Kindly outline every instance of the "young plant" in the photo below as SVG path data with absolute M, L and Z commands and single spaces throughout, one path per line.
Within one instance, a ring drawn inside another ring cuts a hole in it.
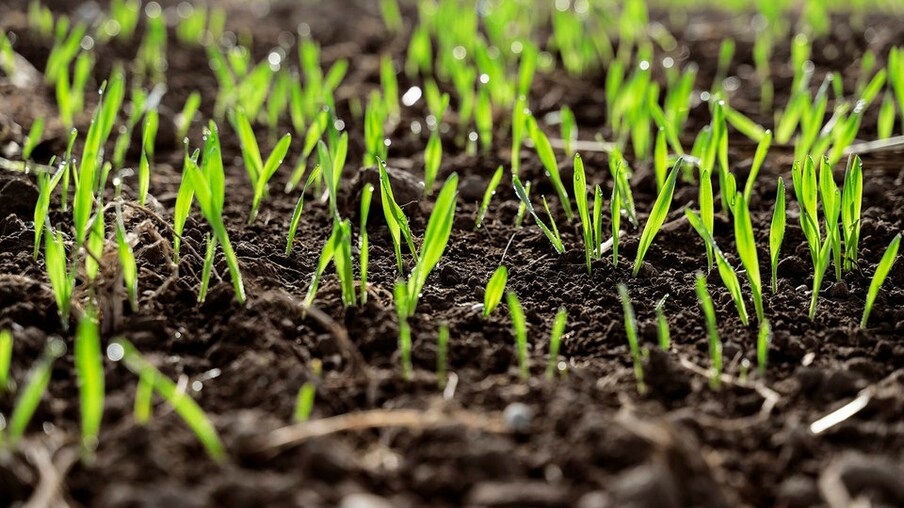
M 158 370 L 127 340 L 123 338 L 119 338 L 111 345 L 116 352 L 114 359 L 121 359 L 129 370 L 136 374 L 149 390 L 156 393 L 166 401 L 183 420 L 193 432 L 205 449 L 208 455 L 217 462 L 224 462 L 227 458 L 227 454 L 222 442 L 215 428 L 198 404 L 173 382 Z M 136 392 L 136 404 L 138 398 Z
M 431 134 L 426 147 L 424 156 L 425 164 L 425 177 L 424 181 L 425 189 L 424 188 L 425 195 L 431 194 L 436 176 L 440 167 L 442 156 L 442 144 L 441 139 L 438 133 L 434 130 Z
M 45 347 L 40 359 L 36 361 L 29 371 L 23 388 L 19 393 L 6 430 L 6 438 L 7 444 L 14 447 L 20 441 L 48 386 L 51 376 L 53 363 L 67 352 L 65 343 L 58 339 L 51 339 Z
M 668 214 L 670 208 L 678 174 L 682 160 L 680 157 L 673 167 L 653 206 L 642 233 L 632 271 L 633 276 L 637 275 L 642 265 L 643 260 L 655 236 L 663 224 Z
M 122 276 L 132 311 L 135 312 L 138 310 L 138 275 L 137 266 L 131 244 L 128 241 L 126 232 L 122 216 L 121 205 L 117 201 L 116 206 L 116 232 L 118 255 L 122 272 Z
M 561 129 L 561 134 L 564 144 L 566 155 L 570 157 L 575 155 L 574 143 L 578 138 L 578 131 L 577 122 L 573 112 L 567 105 L 562 107 L 560 111 Z
M 573 188 L 577 210 L 581 221 L 582 234 L 585 254 L 585 262 L 588 273 L 591 273 L 591 259 L 596 247 L 594 244 L 594 234 L 591 221 L 587 195 L 587 187 L 585 171 L 580 154 L 574 154 L 574 161 Z
M 760 325 L 757 341 L 757 346 L 756 350 L 758 371 L 761 377 L 765 375 L 767 364 L 769 344 L 770 344 L 772 336 L 771 328 L 768 320 L 763 320 Z
M 297 230 L 303 210 L 305 195 L 308 189 L 321 175 L 321 166 L 317 165 L 309 176 L 302 191 L 299 196 L 294 209 L 290 224 L 285 251 L 285 255 L 289 256 L 291 252 Z
M 235 117 L 236 129 L 240 139 L 242 152 L 247 172 L 254 188 L 252 207 L 248 223 L 253 223 L 257 216 L 261 201 L 267 192 L 269 181 L 282 163 L 291 142 L 291 135 L 287 133 L 279 140 L 264 164 L 250 121 L 240 109 Z
M 187 141 L 186 139 L 184 151 L 182 176 L 174 205 L 173 220 L 173 229 L 174 233 L 173 246 L 173 263 L 178 265 L 183 231 L 186 222 L 191 209 L 194 193 L 189 178 L 189 165 L 197 166 L 197 162 L 200 151 L 196 150 L 189 158 Z
M 754 234 L 747 202 L 743 195 L 738 193 L 735 199 L 734 216 L 734 227 L 737 250 L 742 264 L 747 274 L 758 320 L 762 322 L 764 318 L 764 314 L 762 298 L 762 284 Z
M 665 351 L 670 350 L 670 331 L 668 321 L 665 315 L 664 310 L 665 303 L 669 295 L 665 294 L 657 303 L 654 309 L 656 315 L 657 325 L 657 332 L 660 348 Z
M 620 234 L 622 202 L 621 186 L 617 182 L 617 178 L 613 185 L 610 202 L 611 223 L 612 245 L 612 262 L 614 269 L 618 264 L 619 240 Z M 596 225 L 601 224 L 598 220 Z
M 841 197 L 841 215 L 843 228 L 845 249 L 844 258 L 844 270 L 849 271 L 857 264 L 861 222 L 863 179 L 862 162 L 856 153 L 848 162 L 844 177 L 844 185 Z
M 786 211 L 785 186 L 782 178 L 779 176 L 773 216 L 770 227 L 770 245 L 771 285 L 773 293 L 777 293 L 777 270 L 781 247 L 785 233 L 786 223 Z
M 869 316 L 879 291 L 896 260 L 901 240 L 901 236 L 899 232 L 890 243 L 878 264 L 869 288 L 863 314 L 860 323 L 860 328 L 865 328 L 867 324 Z
M 190 94 L 185 103 L 181 112 L 177 117 L 176 123 L 177 127 L 176 136 L 180 140 L 186 137 L 193 121 L 197 113 L 201 103 L 201 94 L 197 91 L 195 91 Z
M 312 413 L 316 393 L 317 383 L 322 373 L 322 361 L 318 359 L 313 359 L 311 363 L 312 378 L 305 382 L 298 391 L 293 419 L 297 423 L 307 421 Z
M 482 223 L 488 209 L 490 203 L 502 178 L 504 171 L 502 166 L 500 165 L 495 172 L 488 185 L 484 193 L 475 222 L 475 231 L 479 229 Z
M 709 352 L 712 364 L 712 374 L 710 379 L 710 383 L 714 388 L 719 386 L 721 382 L 722 367 L 723 363 L 722 352 L 722 344 L 718 332 L 715 310 L 706 286 L 706 279 L 704 275 L 698 272 L 696 276 L 696 291 L 698 299 L 706 321 L 706 325 L 709 341 Z
M 509 291 L 506 295 L 516 341 L 516 349 L 518 361 L 520 378 L 525 379 L 529 378 L 529 369 L 527 343 L 527 327 L 523 309 L 517 296 L 514 292 Z
M 770 130 L 766 130 L 757 147 L 748 177 L 744 189 L 744 199 L 749 203 L 756 180 L 756 178 L 764 162 L 772 140 L 772 134 Z
M 401 238 L 403 235 L 412 255 L 417 259 L 417 254 L 409 227 L 407 218 L 401 208 L 395 200 L 385 164 L 382 160 L 378 161 L 380 181 L 381 203 L 387 225 L 392 239 L 398 267 L 400 273 L 404 272 L 404 265 L 401 250 Z
M 22 158 L 27 161 L 30 160 L 32 152 L 39 143 L 43 134 L 44 126 L 44 117 L 37 117 L 34 121 L 30 129 L 22 149 Z
M 407 287 L 405 283 L 401 281 L 397 281 L 395 285 L 393 294 L 397 312 L 399 331 L 399 346 L 401 361 L 403 379 L 407 381 L 411 379 L 413 369 L 411 359 L 411 351 L 412 343 L 410 327 L 408 323 L 409 309 L 410 304 L 408 300 Z
M 535 221 L 547 238 L 552 244 L 558 254 L 565 253 L 564 245 L 554 220 L 549 210 L 545 197 L 543 198 L 544 206 L 551 223 L 552 229 L 547 227 L 537 214 L 529 199 L 528 192 L 521 183 L 519 178 L 513 174 L 512 177 L 513 184 L 516 194 L 526 209 L 533 217 Z
M 457 203 L 458 187 L 458 175 L 454 172 L 446 181 L 441 189 L 429 218 L 421 249 L 416 263 L 408 280 L 407 295 L 409 315 L 413 315 L 420 295 L 429 275 L 438 263 L 444 252 L 450 238 Z
M 62 232 L 58 230 L 55 233 L 47 223 L 45 237 L 45 263 L 47 274 L 53 290 L 56 304 L 63 328 L 68 329 L 72 295 L 75 285 L 77 272 L 75 267 L 69 268 L 65 248 L 65 242 Z
M 367 289 L 369 254 L 369 244 L 366 226 L 369 215 L 370 206 L 374 189 L 373 184 L 367 184 L 362 190 L 360 206 L 359 247 L 360 292 L 360 300 L 362 305 L 366 303 L 367 299 Z
M 82 428 L 81 436 L 83 449 L 88 452 L 93 452 L 98 443 L 98 436 L 103 414 L 105 390 L 104 383 L 103 358 L 98 325 L 94 311 L 89 308 L 85 315 L 80 319 L 74 341 L 74 356 L 79 388 Z
M 819 292 L 821 288 L 825 273 L 831 259 L 831 252 L 832 241 L 828 237 L 823 244 L 816 257 L 816 262 L 814 266 L 813 285 L 812 284 L 811 299 L 808 315 L 812 321 L 815 317 Z
M 531 115 L 526 118 L 528 134 L 533 142 L 538 155 L 562 203 L 569 221 L 573 219 L 573 213 L 571 203 L 561 179 L 556 158 L 550 143 L 546 135 L 539 127 L 534 117 Z
M 210 121 L 201 169 L 192 160 L 188 158 L 187 173 L 191 188 L 205 218 L 210 225 L 218 242 L 222 247 L 236 294 L 237 299 L 241 305 L 245 303 L 246 297 L 238 260 L 231 243 L 223 219 L 223 209 L 225 193 L 225 182 L 223 165 L 217 126 L 213 121 Z
M 721 279 L 728 290 L 736 306 L 741 321 L 744 326 L 748 326 L 748 316 L 742 294 L 739 280 L 733 267 L 729 264 L 721 250 L 716 244 L 712 236 L 704 225 L 700 217 L 690 209 L 684 211 L 688 221 L 697 232 L 710 247 L 713 252 Z
M 13 348 L 13 338 L 12 333 L 8 330 L 0 330 L 0 393 L 10 391 L 9 375 Z
M 437 364 L 436 369 L 438 386 L 443 389 L 447 382 L 447 361 L 449 333 L 448 325 L 445 323 L 441 323 L 439 327 L 437 347 Z
M 644 382 L 644 376 L 641 352 L 638 339 L 637 325 L 633 306 L 626 286 L 620 283 L 618 286 L 618 293 L 622 304 L 624 316 L 626 334 L 630 349 L 638 392 L 642 394 L 646 392 L 646 386 Z
M 507 284 L 508 276 L 508 272 L 506 266 L 499 266 L 494 273 L 488 282 L 485 290 L 483 316 L 488 317 L 501 301 L 503 295 Z
M 557 369 L 558 359 L 558 353 L 560 348 L 561 338 L 565 329 L 567 318 L 567 312 L 564 307 L 559 309 L 555 317 L 551 331 L 549 351 L 549 355 L 546 372 L 546 378 L 551 380 L 554 376 Z
M 142 140 L 142 150 L 139 165 L 139 204 L 144 205 L 146 200 L 150 181 L 151 166 L 154 154 L 154 148 L 159 119 L 157 111 L 152 109 L 146 114 Z
M 202 273 L 200 286 L 197 299 L 198 304 L 202 304 L 206 301 L 206 297 L 213 268 L 217 244 L 216 237 L 209 234 L 207 234 L 205 244 L 206 244 L 204 260 L 202 267 Z

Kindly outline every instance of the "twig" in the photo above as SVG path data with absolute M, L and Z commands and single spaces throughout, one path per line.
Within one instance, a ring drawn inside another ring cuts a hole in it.
M 508 429 L 499 415 L 488 417 L 481 414 L 459 411 L 448 413 L 437 410 L 426 411 L 405 409 L 393 410 L 379 409 L 345 414 L 283 427 L 270 432 L 257 442 L 257 448 L 264 452 L 272 452 L 299 445 L 307 440 L 341 432 L 390 427 L 400 427 L 419 430 L 455 426 L 462 426 L 491 433 L 507 433 Z

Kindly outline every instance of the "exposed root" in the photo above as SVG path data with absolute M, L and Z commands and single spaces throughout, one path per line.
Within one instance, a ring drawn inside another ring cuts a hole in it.
M 32 495 L 24 506 L 26 508 L 37 508 L 64 507 L 68 506 L 63 497 L 62 487 L 69 470 L 78 459 L 79 453 L 76 447 L 70 446 L 61 448 L 55 453 L 44 446 L 25 446 L 25 453 L 28 459 L 37 469 L 39 476 L 39 482 Z

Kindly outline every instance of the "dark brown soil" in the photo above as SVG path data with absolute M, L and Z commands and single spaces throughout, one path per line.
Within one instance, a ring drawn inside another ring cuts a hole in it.
M 125 207 L 127 227 L 138 236 L 140 310 L 132 314 L 119 287 L 113 242 L 95 295 L 102 310 L 104 343 L 121 335 L 129 339 L 169 377 L 202 382 L 190 392 L 210 417 L 230 449 L 230 461 L 221 465 L 209 460 L 191 432 L 163 402 L 146 426 L 136 425 L 131 412 L 137 378 L 120 364 L 106 363 L 107 401 L 97 458 L 65 470 L 79 432 L 78 392 L 71 357 L 71 333 L 63 332 L 41 261 L 31 259 L 36 192 L 31 178 L 0 172 L 0 328 L 13 328 L 15 343 L 11 376 L 19 382 L 52 336 L 65 338 L 70 352 L 56 364 L 50 386 L 19 452 L 0 452 L 0 506 L 29 499 L 55 467 L 64 475 L 62 498 L 74 506 L 823 506 L 828 500 L 819 483 L 868 497 L 876 506 L 904 506 L 904 263 L 897 263 L 880 294 L 867 329 L 858 328 L 868 284 L 883 250 L 904 225 L 904 166 L 901 152 L 865 156 L 863 234 L 860 268 L 837 280 L 828 272 L 815 321 L 808 320 L 810 262 L 789 187 L 790 216 L 779 271 L 779 293 L 766 295 L 766 312 L 774 331 L 768 374 L 747 384 L 737 380 L 744 359 L 754 362 L 756 329 L 741 325 L 726 289 L 711 278 L 730 382 L 717 391 L 709 387 L 707 338 L 694 290 L 694 273 L 706 269 L 702 241 L 682 218 L 684 206 L 695 207 L 696 187 L 680 182 L 667 225 L 653 243 L 640 277 L 630 277 L 639 231 L 628 230 L 617 269 L 607 259 L 586 272 L 577 227 L 562 227 L 567 254 L 557 256 L 538 228 L 513 226 L 518 201 L 507 182 L 497 192 L 482 229 L 474 231 L 477 203 L 494 169 L 509 164 L 507 132 L 496 132 L 498 152 L 469 157 L 449 136 L 440 177 L 456 172 L 463 179 L 451 242 L 434 274 L 429 279 L 412 323 L 414 380 L 402 381 L 397 346 L 397 319 L 391 295 L 397 272 L 383 216 L 370 221 L 370 289 L 367 305 L 344 309 L 333 272 L 326 273 L 314 306 L 305 317 L 299 308 L 330 226 L 325 205 L 309 197 L 291 256 L 282 255 L 295 197 L 278 192 L 289 175 L 281 170 L 254 226 L 246 226 L 251 193 L 236 139 L 228 127 L 221 128 L 227 166 L 227 223 L 244 274 L 249 300 L 243 307 L 234 300 L 224 260 L 217 258 L 216 273 L 206 304 L 196 304 L 206 227 L 194 208 L 178 273 L 171 268 L 168 226 L 181 171 L 181 146 L 161 128 L 148 208 Z M 341 56 L 351 59 L 350 74 L 337 93 L 351 139 L 343 191 L 350 200 L 363 149 L 362 127 L 350 121 L 348 97 L 363 97 L 378 84 L 378 55 L 389 51 L 400 62 L 407 38 L 389 38 L 383 31 L 376 2 L 276 3 L 262 21 L 230 1 L 230 30 L 252 30 L 256 59 L 304 21 L 322 45 L 326 66 Z M 266 453 L 259 446 L 268 432 L 291 423 L 297 389 L 311 377 L 311 360 L 321 359 L 324 369 L 312 417 L 319 419 L 364 410 L 420 409 L 473 423 L 415 429 L 400 427 L 350 431 L 309 439 L 278 453 Z M 758 113 L 758 87 L 753 79 L 749 19 L 707 13 L 673 28 L 683 59 L 701 66 L 697 90 L 707 89 L 721 38 L 738 37 L 738 52 L 731 73 L 746 83 L 731 97 L 732 105 L 770 126 L 771 116 Z M 904 39 L 901 19 L 866 19 L 873 36 L 867 41 L 863 29 L 839 19 L 832 37 L 816 43 L 814 83 L 828 71 L 840 70 L 852 85 L 867 47 L 881 56 Z M 567 104 L 574 108 L 586 140 L 604 125 L 602 77 L 537 76 L 531 100 L 540 114 Z M 203 92 L 202 114 L 211 116 L 216 84 L 203 49 L 182 47 L 171 37 L 167 91 L 160 111 L 166 120 L 195 88 Z M 513 336 L 505 305 L 485 320 L 474 306 L 483 300 L 483 286 L 502 261 L 510 268 L 509 288 L 518 293 L 527 312 L 532 378 L 522 382 L 517 375 Z M 750 201 L 763 272 L 769 274 L 766 252 L 777 175 L 790 182 L 792 147 L 773 147 Z M 616 288 L 623 281 L 633 299 L 648 357 L 649 394 L 638 396 Z M 392 136 L 389 165 L 419 176 L 427 134 L 414 135 L 408 127 L 426 113 L 422 102 L 404 111 L 403 120 Z M 47 61 L 49 43 L 25 32 L 24 0 L 0 5 L 0 23 L 18 34 L 16 49 L 39 70 Z M 554 381 L 544 379 L 549 331 L 557 308 L 564 306 L 570 315 L 561 352 L 568 373 Z M 54 103 L 53 90 L 37 89 L 30 95 L 3 89 L 4 101 L 17 108 L 0 112 L 28 130 L 37 105 Z M 848 402 L 867 386 L 874 395 L 865 410 L 818 436 L 809 431 L 810 423 Z M 449 361 L 457 380 L 454 391 L 437 389 L 434 371 L 439 323 L 447 322 L 451 332 Z M 656 196 L 650 168 L 639 162 L 632 182 L 642 221 Z M 740 184 L 745 180 L 754 148 L 740 134 L 732 131 L 730 162 Z M 98 81 L 108 74 L 114 60 L 134 58 L 136 44 L 97 45 Z M 673 337 L 672 351 L 661 353 L 656 344 L 654 303 L 669 294 L 665 307 Z M 774 56 L 777 105 L 786 102 L 790 75 L 786 40 Z M 529 149 L 522 154 L 524 177 L 537 185 L 534 195 L 554 195 L 538 161 Z M 611 189 L 606 154 L 582 153 L 592 181 Z M 423 234 L 431 200 L 406 205 L 414 233 Z M 705 105 L 695 107 L 683 136 L 687 145 L 709 118 Z M 35 151 L 36 160 L 64 151 L 65 136 L 56 135 Z M 717 217 L 715 236 L 727 251 L 733 251 L 731 223 Z M 364 366 L 352 363 L 340 339 L 345 332 L 363 358 Z M 860 138 L 875 138 L 875 111 L 866 115 Z M 503 433 L 475 424 L 481 416 L 507 423 Z M 0 413 L 10 415 L 14 398 L 0 394 Z M 200 144 L 202 122 L 196 121 L 189 136 Z M 76 293 L 84 305 L 89 289 L 81 280 Z M 55 224 L 67 220 L 56 204 L 51 212 Z M 561 225 L 567 224 L 556 200 L 555 211 Z M 294 139 L 291 153 L 299 153 L 301 140 Z M 766 396 L 775 393 L 775 405 L 770 409 Z M 561 169 L 570 182 L 570 163 Z

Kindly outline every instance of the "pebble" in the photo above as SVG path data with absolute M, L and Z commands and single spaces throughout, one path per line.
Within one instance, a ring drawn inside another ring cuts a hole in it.
M 486 182 L 480 176 L 474 175 L 468 175 L 463 178 L 458 188 L 460 198 L 465 202 L 479 201 L 481 200 L 486 189 Z
M 850 294 L 849 289 L 847 285 L 844 281 L 839 281 L 832 284 L 826 294 L 831 298 L 839 300 L 848 298 Z
M 503 412 L 503 419 L 506 425 L 515 433 L 526 433 L 530 431 L 533 416 L 533 410 L 525 404 L 516 402 L 508 405 Z
M 780 276 L 804 277 L 808 275 L 810 271 L 810 267 L 803 261 L 797 257 L 787 257 L 779 262 L 777 270 Z

